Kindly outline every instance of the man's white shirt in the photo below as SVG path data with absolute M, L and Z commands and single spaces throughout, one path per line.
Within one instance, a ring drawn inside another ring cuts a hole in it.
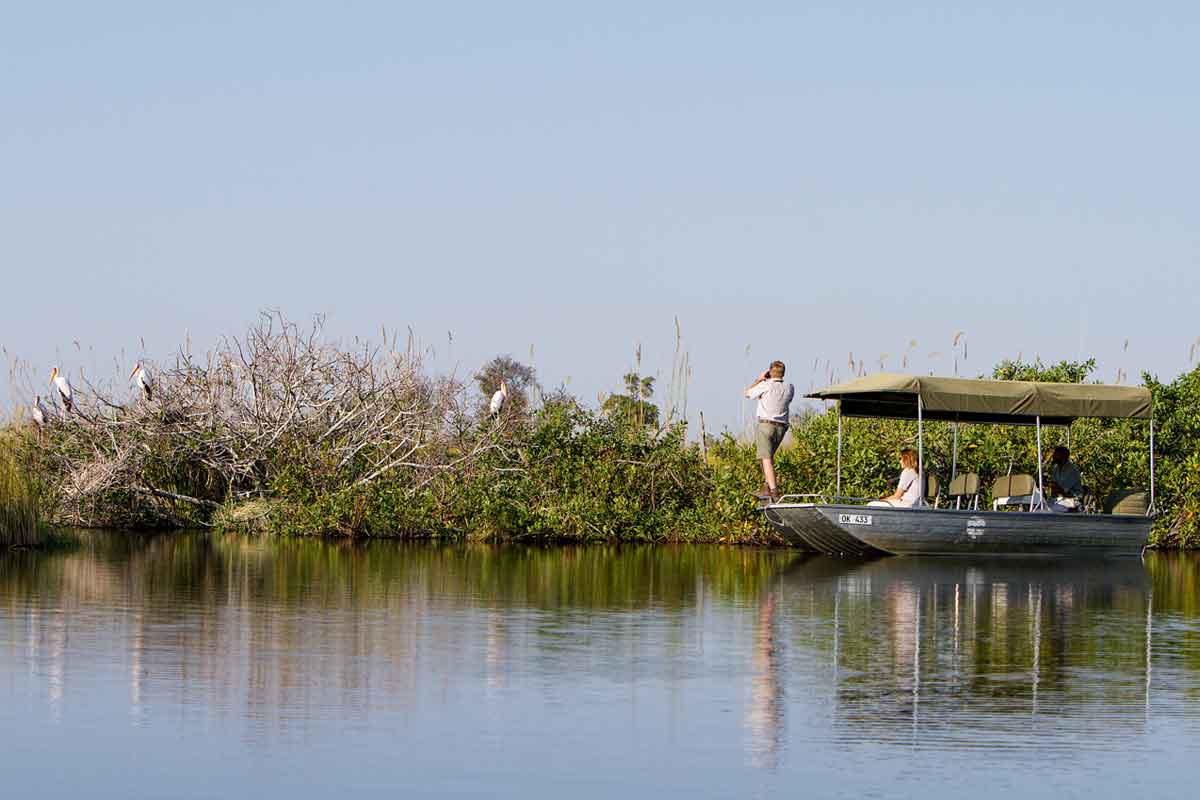
M 746 397 L 750 399 L 757 399 L 756 417 L 760 420 L 788 424 L 790 415 L 789 409 L 794 395 L 794 388 L 792 384 L 786 383 L 780 378 L 769 378 L 758 383 L 746 391 Z

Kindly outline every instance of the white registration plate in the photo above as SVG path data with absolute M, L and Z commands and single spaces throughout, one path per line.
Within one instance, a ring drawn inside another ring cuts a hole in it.
M 862 525 L 872 525 L 872 516 L 864 514 L 839 514 L 839 524 Z

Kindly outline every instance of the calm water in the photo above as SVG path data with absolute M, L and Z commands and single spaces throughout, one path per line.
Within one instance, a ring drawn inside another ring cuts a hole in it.
M 1200 560 L 1166 555 L 1102 563 L 893 559 L 851 564 L 787 552 L 699 547 L 548 548 L 285 542 L 203 535 L 144 537 L 96 533 L 71 553 L 0 555 L 0 794 L 6 797 L 458 796 L 585 797 L 925 796 L 991 796 L 1192 797 L 1200 771 Z

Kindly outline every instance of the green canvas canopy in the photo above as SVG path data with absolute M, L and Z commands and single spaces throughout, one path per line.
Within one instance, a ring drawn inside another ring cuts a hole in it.
M 921 400 L 922 418 L 929 420 L 1015 424 L 1033 424 L 1039 416 L 1043 424 L 1067 424 L 1079 417 L 1151 419 L 1152 396 L 1147 388 L 1091 384 L 1070 384 L 911 376 L 902 374 L 880 373 L 829 386 L 806 396 L 817 399 L 839 401 L 844 416 L 916 419 L 918 415 L 918 396 Z

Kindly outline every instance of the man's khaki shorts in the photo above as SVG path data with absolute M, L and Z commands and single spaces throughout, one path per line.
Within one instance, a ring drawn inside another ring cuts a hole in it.
M 759 421 L 757 425 L 755 437 L 758 459 L 772 459 L 788 430 L 789 426 Z

